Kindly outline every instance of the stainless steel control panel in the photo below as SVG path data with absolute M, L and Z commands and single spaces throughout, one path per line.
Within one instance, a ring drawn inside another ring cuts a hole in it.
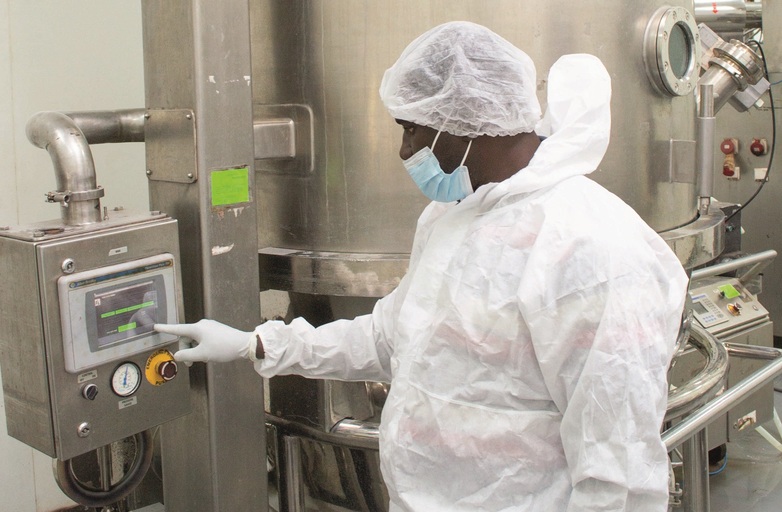
M 175 323 L 183 317 L 177 222 L 163 215 L 153 214 L 149 216 L 120 216 L 98 226 L 76 227 L 38 226 L 0 231 L 0 357 L 8 434 L 52 457 L 65 460 L 164 423 L 190 412 L 188 368 L 173 361 L 177 337 L 155 333 L 153 323 Z
M 693 313 L 698 322 L 713 334 L 720 336 L 724 336 L 732 332 L 767 320 L 769 313 L 746 288 L 738 279 L 732 278 L 721 277 L 717 278 L 709 278 L 693 283 L 694 287 L 690 289 Z

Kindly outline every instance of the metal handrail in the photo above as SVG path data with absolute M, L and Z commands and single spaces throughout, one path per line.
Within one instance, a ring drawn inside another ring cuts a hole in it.
M 761 252 L 745 256 L 697 270 L 693 271 L 691 277 L 691 281 L 696 281 L 708 277 L 716 276 L 748 266 L 753 265 L 748 271 L 741 275 L 739 279 L 744 284 L 764 269 L 777 256 L 777 252 L 773 250 L 767 250 Z
M 771 360 L 771 362 L 742 380 L 737 384 L 690 415 L 680 423 L 664 432 L 662 438 L 669 451 L 676 447 L 704 428 L 716 417 L 727 412 L 736 404 L 754 392 L 760 387 L 772 381 L 782 373 L 782 350 L 774 348 L 731 344 L 725 343 L 729 356 Z

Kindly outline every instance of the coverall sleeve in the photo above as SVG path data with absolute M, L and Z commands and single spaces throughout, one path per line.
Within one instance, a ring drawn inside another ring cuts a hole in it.
M 367 380 L 390 383 L 391 375 L 390 361 L 393 349 L 389 333 L 393 332 L 393 316 L 391 312 L 396 292 L 392 293 L 377 302 L 371 314 L 359 316 L 352 320 L 337 320 L 316 328 L 302 318 L 296 318 L 287 325 L 280 321 L 269 321 L 257 327 L 254 333 L 260 336 L 265 352 L 265 358 L 254 363 L 256 371 L 264 377 L 293 374 L 309 377 L 354 381 Z
M 573 489 L 567 511 L 662 511 L 667 509 L 667 453 L 661 440 L 660 431 L 667 403 L 667 368 L 680 322 L 686 286 L 686 277 L 680 267 L 660 265 L 653 255 L 618 254 L 613 250 L 582 247 L 564 251 L 562 259 L 571 262 L 558 266 L 556 252 L 551 264 L 538 275 L 542 283 L 548 280 L 546 291 L 526 304 L 531 307 L 524 312 L 542 373 L 553 400 L 562 414 L 560 433 Z

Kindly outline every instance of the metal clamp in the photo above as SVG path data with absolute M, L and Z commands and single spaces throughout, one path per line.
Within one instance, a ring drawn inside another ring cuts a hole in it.
M 106 195 L 104 190 L 100 185 L 95 189 L 71 192 L 73 191 L 60 191 L 48 192 L 46 195 L 46 202 L 53 203 L 58 202 L 66 206 L 71 202 L 84 201 L 98 199 Z

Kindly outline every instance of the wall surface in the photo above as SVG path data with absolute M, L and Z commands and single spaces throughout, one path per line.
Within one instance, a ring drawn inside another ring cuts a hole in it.
M 25 137 L 25 123 L 36 111 L 64 111 L 109 110 L 144 107 L 144 96 L 141 10 L 139 2 L 118 0 L 0 0 L 0 184 L 0 226 L 28 223 L 60 218 L 59 206 L 44 203 L 44 193 L 57 189 L 51 162 L 46 152 L 31 145 Z M 52 511 L 73 505 L 60 491 L 52 477 L 52 460 L 6 435 L 5 413 L 0 390 L 0 509 L 18 512 Z M 119 206 L 136 211 L 149 210 L 143 143 L 92 146 L 98 181 L 107 191 L 101 203 L 111 209 Z

